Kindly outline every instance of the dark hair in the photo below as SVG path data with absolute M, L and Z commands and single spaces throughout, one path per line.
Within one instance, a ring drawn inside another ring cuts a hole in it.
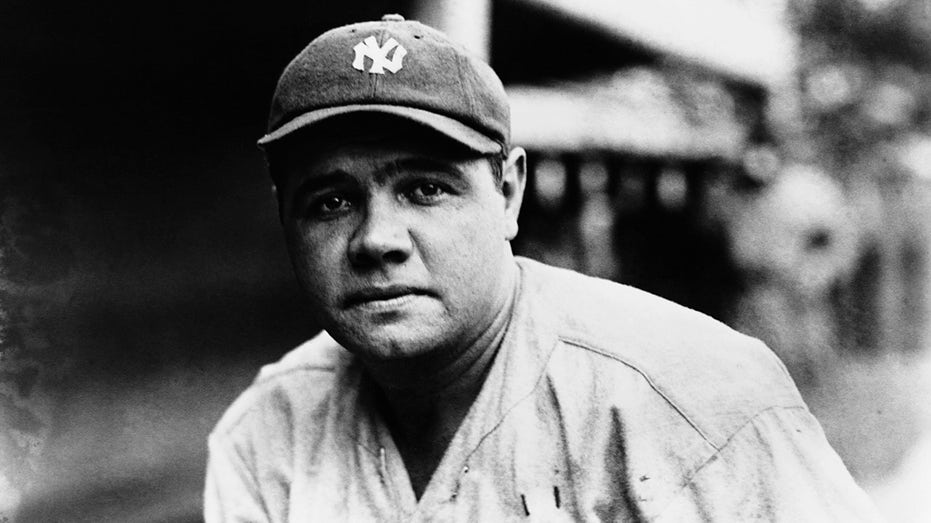
M 508 150 L 506 146 L 502 145 L 502 149 L 501 152 L 491 154 L 486 156 L 491 168 L 496 187 L 501 191 L 503 180 L 504 166 L 507 160 L 508 154 Z

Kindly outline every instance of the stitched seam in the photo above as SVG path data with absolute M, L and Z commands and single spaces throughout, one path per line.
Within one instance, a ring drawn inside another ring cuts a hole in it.
M 539 387 L 546 375 L 546 368 L 552 355 L 555 350 L 557 344 L 554 343 L 551 349 L 548 353 L 540 368 L 539 376 L 531 389 L 526 394 L 522 396 L 516 401 L 505 411 L 491 428 L 482 436 L 474 447 L 467 455 L 465 461 L 468 462 L 472 456 L 483 445 L 484 441 L 500 427 L 510 414 L 514 410 L 528 398 L 532 396 Z
M 470 114 L 475 114 L 474 88 L 469 79 L 461 82 L 462 90 L 462 96 L 465 98 Z M 461 58 L 458 54 L 454 54 L 457 71 L 457 77 L 463 81 L 468 77 L 463 75 L 461 60 Z M 472 123 L 470 121 L 468 126 L 472 127 Z
M 378 94 L 379 75 L 370 72 L 367 74 L 372 81 L 372 87 L 370 97 L 373 102 L 377 100 Z M 377 45 L 384 45 L 386 35 L 388 34 L 388 30 L 385 27 L 379 34 L 377 42 L 381 42 Z
M 284 369 L 276 370 L 265 376 L 260 377 L 255 380 L 252 385 L 253 387 L 267 383 L 273 379 L 285 376 L 295 372 L 312 371 L 333 372 L 337 369 L 335 365 L 323 366 L 325 365 L 307 364 Z
M 674 402 L 659 387 L 647 374 L 636 365 L 604 350 L 593 347 L 580 341 L 565 337 L 559 337 L 563 342 L 595 353 L 618 362 L 636 371 L 659 396 L 665 401 L 710 445 L 717 451 L 721 450 L 702 429 Z
M 770 411 L 778 409 L 783 410 L 807 410 L 806 406 L 798 405 L 787 406 L 776 405 L 763 408 L 752 416 L 743 424 L 732 433 L 722 445 L 685 478 L 679 489 L 672 497 L 672 499 L 678 498 L 689 485 L 695 480 L 696 476 L 702 472 L 704 468 L 717 458 L 732 441 L 750 425 L 754 423 L 763 415 Z M 661 518 L 665 511 L 657 515 L 657 519 Z

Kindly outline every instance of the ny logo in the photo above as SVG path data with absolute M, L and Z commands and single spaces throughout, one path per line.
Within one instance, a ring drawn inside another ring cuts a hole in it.
M 363 41 L 354 46 L 355 57 L 352 65 L 356 70 L 365 71 L 364 58 L 367 57 L 372 60 L 372 65 L 369 70 L 370 73 L 383 74 L 385 69 L 393 73 L 397 73 L 403 66 L 402 61 L 408 51 L 393 38 L 391 38 L 380 48 L 374 36 L 369 36 Z M 391 60 L 387 60 L 387 54 L 394 50 Z

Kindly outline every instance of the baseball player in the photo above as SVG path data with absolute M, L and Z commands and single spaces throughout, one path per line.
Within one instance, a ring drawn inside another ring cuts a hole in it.
M 873 521 L 879 517 L 826 440 L 779 360 L 764 345 L 698 313 L 632 288 L 513 256 L 509 242 L 515 237 L 527 171 L 524 150 L 511 146 L 508 101 L 500 81 L 490 67 L 435 30 L 394 14 L 380 20 L 334 28 L 311 42 L 284 70 L 274 94 L 267 134 L 260 139 L 277 192 L 281 220 L 296 275 L 309 298 L 311 315 L 325 330 L 264 369 L 224 415 L 210 436 L 205 503 L 206 521 L 728 521 Z

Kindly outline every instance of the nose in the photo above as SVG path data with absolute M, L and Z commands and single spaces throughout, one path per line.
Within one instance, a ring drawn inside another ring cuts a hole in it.
M 367 202 L 366 210 L 362 221 L 354 232 L 349 244 L 349 258 L 353 265 L 359 267 L 375 267 L 387 264 L 399 264 L 407 260 L 411 255 L 413 247 L 407 224 L 403 218 L 403 214 L 394 202 L 373 198 Z

